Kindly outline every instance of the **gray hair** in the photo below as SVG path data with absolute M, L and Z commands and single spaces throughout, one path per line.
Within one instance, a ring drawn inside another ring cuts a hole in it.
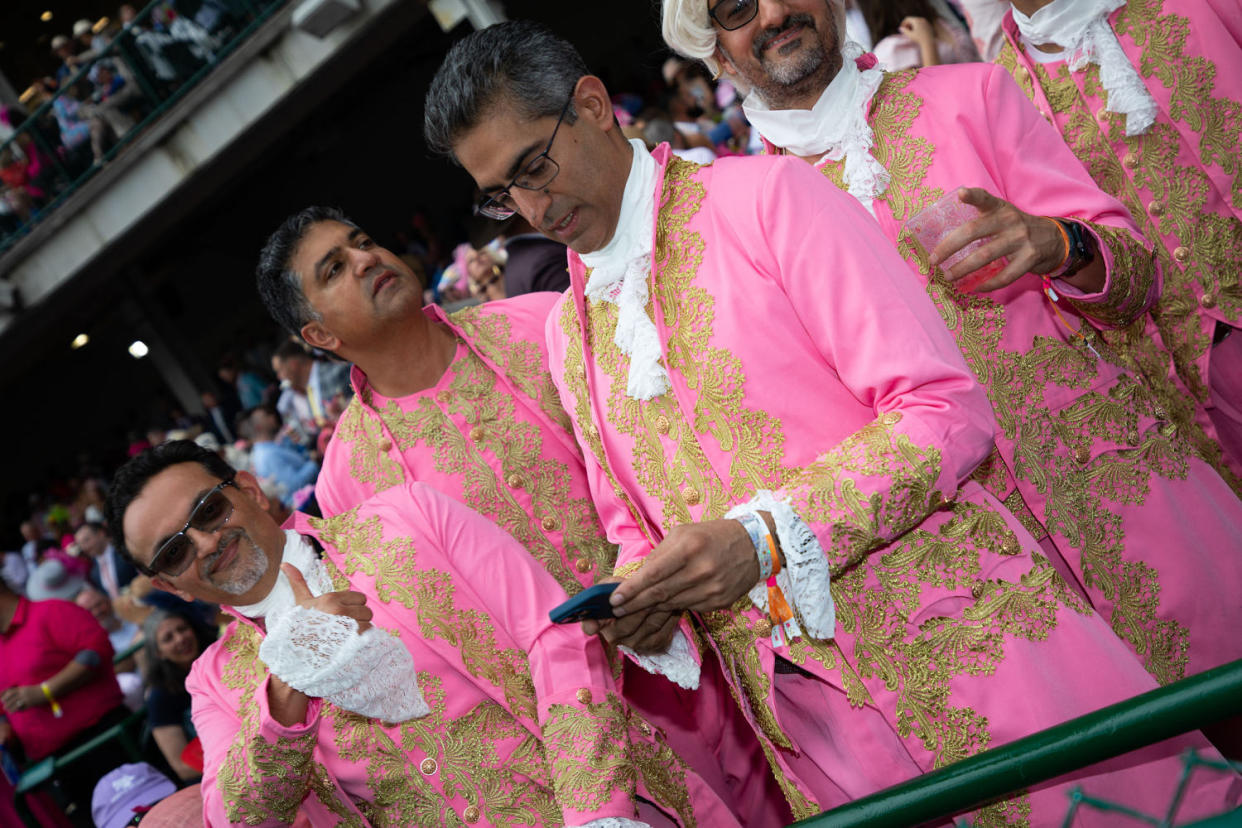
M 336 208 L 311 206 L 289 216 L 269 238 L 261 251 L 256 271 L 258 292 L 268 312 L 279 325 L 291 334 L 301 339 L 301 330 L 304 325 L 321 318 L 309 302 L 302 288 L 301 276 L 291 268 L 291 260 L 310 227 L 319 222 L 328 221 L 337 222 L 356 229 L 357 225 Z
M 502 100 L 530 120 L 558 116 L 571 96 L 579 79 L 589 73 L 584 61 L 573 46 L 540 24 L 528 21 L 508 21 L 469 34 L 452 47 L 432 81 L 425 100 L 424 138 L 430 150 L 457 161 L 452 147 L 465 133 L 476 127 L 491 108 Z M 577 116 L 571 104 L 566 114 L 566 121 L 572 125 Z

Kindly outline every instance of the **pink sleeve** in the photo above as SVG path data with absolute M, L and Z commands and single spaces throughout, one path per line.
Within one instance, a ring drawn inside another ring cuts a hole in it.
M 217 663 L 210 653 L 196 661 L 185 684 L 192 697 L 192 721 L 203 746 L 204 772 L 201 787 L 204 825 L 210 828 L 222 826 L 283 826 L 292 824 L 308 791 L 319 722 L 321 700 L 311 699 L 306 723 L 287 728 L 272 719 L 267 701 L 267 678 L 254 689 L 259 706 L 259 728 L 253 733 L 246 732 L 237 710 L 220 697 L 218 690 L 205 675 Z
M 760 190 L 756 216 L 766 249 L 763 264 L 788 298 L 790 309 L 852 396 L 875 411 L 875 420 L 834 445 L 825 445 L 821 454 L 786 491 L 797 515 L 815 532 L 833 568 L 846 566 L 912 528 L 957 491 L 958 486 L 991 451 L 995 424 L 989 400 L 963 361 L 956 344 L 927 295 L 878 226 L 855 199 L 837 189 L 809 165 L 790 158 L 774 165 Z
M 1100 189 L 1054 127 L 1046 122 L 1010 76 L 1001 67 L 993 65 L 983 89 L 984 121 L 988 126 L 997 169 L 996 180 L 1004 182 L 1005 192 L 997 194 L 1023 211 L 1036 215 L 1073 219 L 1081 224 L 1095 237 L 1098 254 L 1104 257 L 1107 273 L 1105 287 L 1098 293 L 1084 294 L 1066 284 L 1058 283 L 1058 292 L 1080 312 L 1107 327 L 1124 327 L 1143 315 L 1159 296 L 1163 280 L 1151 245 L 1141 237 L 1129 213 L 1120 202 Z
M 633 799 L 636 789 L 628 733 L 629 713 L 613 678 L 611 664 L 598 637 L 584 637 L 577 625 L 553 625 L 548 612 L 567 598 L 565 592 L 508 534 L 481 516 L 433 489 L 421 485 L 410 488 L 411 498 L 422 506 L 445 554 L 451 557 L 459 597 L 476 600 L 495 626 L 516 644 L 518 657 L 525 655 L 533 685 L 537 709 L 513 711 L 539 723 L 553 785 L 566 825 L 580 825 L 605 817 L 637 818 Z

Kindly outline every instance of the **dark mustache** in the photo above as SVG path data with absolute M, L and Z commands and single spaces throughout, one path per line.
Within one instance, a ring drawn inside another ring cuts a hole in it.
M 799 25 L 815 30 L 814 20 L 809 13 L 798 13 L 786 17 L 779 26 L 772 26 L 765 29 L 755 38 L 752 49 L 755 57 L 761 59 L 762 53 L 770 42 L 779 37 L 792 28 Z

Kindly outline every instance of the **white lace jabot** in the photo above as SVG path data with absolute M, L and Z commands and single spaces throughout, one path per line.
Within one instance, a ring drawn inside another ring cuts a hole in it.
M 855 61 L 864 54 L 863 47 L 848 40 L 842 46 L 842 67 L 810 110 L 793 109 L 773 110 L 754 92 L 747 96 L 742 107 L 748 119 L 769 142 L 793 154 L 804 157 L 822 155 L 831 162 L 845 159 L 844 178 L 848 191 L 870 211 L 873 200 L 886 190 L 890 180 L 890 173 L 870 153 L 875 138 L 866 118 L 870 103 L 883 80 L 883 71 L 877 66 L 861 71 Z
M 657 330 L 647 311 L 656 203 L 655 189 L 659 173 L 658 165 L 641 140 L 630 140 L 633 150 L 632 166 L 626 183 L 616 231 L 607 245 L 595 252 L 581 255 L 582 262 L 592 270 L 584 292 L 589 300 L 614 303 L 618 306 L 618 318 L 614 338 L 616 346 L 631 359 L 626 394 L 633 399 L 647 400 L 660 396 L 668 390 L 668 375 L 661 361 L 661 348 Z
M 1055 44 L 1068 51 L 1067 62 L 1071 70 L 1080 70 L 1088 61 L 1097 64 L 1100 70 L 1100 79 L 1107 94 L 1106 110 L 1126 116 L 1126 136 L 1144 135 L 1154 122 L 1157 114 L 1157 105 L 1118 41 L 1108 21 L 1109 14 L 1125 5 L 1126 0 L 1054 0 L 1028 17 L 1014 7 L 1013 18 L 1021 35 L 1029 46 Z
M 265 618 L 266 631 L 258 654 L 273 674 L 308 696 L 323 698 L 339 707 L 372 718 L 398 723 L 430 713 L 418 686 L 412 656 L 401 640 L 374 626 L 359 634 L 356 620 L 297 605 L 288 577 L 282 571 L 270 593 L 256 604 L 232 608 L 248 618 Z M 302 573 L 312 594 L 318 596 L 334 590 L 329 574 L 308 540 L 295 531 L 287 529 L 282 563 L 290 563 Z

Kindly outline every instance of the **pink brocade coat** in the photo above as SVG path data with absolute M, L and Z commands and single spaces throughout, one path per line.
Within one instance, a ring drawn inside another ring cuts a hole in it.
M 287 727 L 273 720 L 267 706 L 268 670 L 257 655 L 262 632 L 252 621 L 240 618 L 194 663 L 189 680 L 193 720 L 204 747 L 204 819 L 206 826 L 290 824 L 299 812 L 314 826 L 582 825 L 605 816 L 639 819 L 635 795 L 654 802 L 679 825 L 738 825 L 716 797 L 620 699 L 601 643 L 572 626 L 552 625 L 547 614 L 565 594 L 510 537 L 481 517 L 425 485 L 412 484 L 392 489 L 336 517 L 319 520 L 297 515 L 296 529 L 319 540 L 336 588 L 362 591 L 375 615 L 372 623 L 398 635 L 410 650 L 430 715 L 395 725 L 349 713 L 322 699 L 312 699 L 305 722 Z
M 617 573 L 633 572 L 672 525 L 715 519 L 760 489 L 781 490 L 819 538 L 831 565 L 837 624 L 834 640 L 773 647 L 768 620 L 744 596 L 729 610 L 696 615 L 694 623 L 719 658 L 799 818 L 1156 686 L 1133 656 L 1052 570 L 1020 523 L 968 475 L 991 452 L 994 423 L 988 399 L 966 367 L 940 316 L 865 211 L 806 164 L 794 159 L 724 159 L 706 168 L 672 158 L 663 146 L 648 311 L 656 326 L 672 388 L 644 403 L 625 396 L 629 359 L 613 344 L 617 307 L 583 300 L 587 274 L 580 259 L 571 255 L 572 290 L 547 325 L 551 370 L 584 448 L 596 503 L 611 539 L 621 544 Z M 1086 790 L 1160 807 L 1176 783 L 1178 746 L 1166 743 L 1118 765 L 1080 773 Z M 1064 785 L 1049 784 L 986 809 L 985 824 L 1043 824 L 1064 814 Z M 1221 807 L 1225 782 L 1195 792 L 1208 813 Z
M 1060 133 L 1100 187 L 1126 204 L 1146 238 L 1156 241 L 1165 279 L 1164 292 L 1145 329 L 1140 326 L 1118 343 L 1144 362 L 1152 374 L 1170 380 L 1165 396 L 1184 407 L 1223 446 L 1233 474 L 1242 475 L 1242 333 L 1212 347 L 1217 322 L 1237 328 L 1242 326 L 1242 10 L 1237 3 L 1214 0 L 1131 0 L 1109 17 L 1110 26 L 1158 107 L 1156 121 L 1143 135 L 1125 137 L 1125 117 L 1105 111 L 1107 100 L 1095 63 L 1072 72 L 1064 60 L 1041 64 L 1033 59 L 1022 42 L 1010 13 L 1002 23 L 1006 42 L 997 60 Z
M 1236 632 L 1242 619 L 1242 502 L 1197 451 L 1203 432 L 1191 422 L 1179 423 L 1142 373 L 1120 367 L 1133 364 L 1101 340 L 1095 328 L 1121 327 L 1139 319 L 1159 294 L 1158 272 L 1149 248 L 1118 201 L 1100 190 L 1061 140 L 999 66 L 957 65 L 888 74 L 872 101 L 868 118 L 875 136 L 872 152 L 893 176 L 887 190 L 874 201 L 875 217 L 884 233 L 921 275 L 974 375 L 986 387 L 998 421 L 997 456 L 976 477 L 1062 557 L 1092 603 L 1162 684 L 1242 657 Z M 935 276 L 904 226 L 909 217 L 961 186 L 981 187 L 1032 215 L 1072 218 L 1090 229 L 1107 266 L 1107 283 L 1100 294 L 1082 295 L 1062 284 L 1056 308 L 1030 274 L 997 292 L 962 294 Z M 841 187 L 842 162 L 827 161 L 819 169 Z

